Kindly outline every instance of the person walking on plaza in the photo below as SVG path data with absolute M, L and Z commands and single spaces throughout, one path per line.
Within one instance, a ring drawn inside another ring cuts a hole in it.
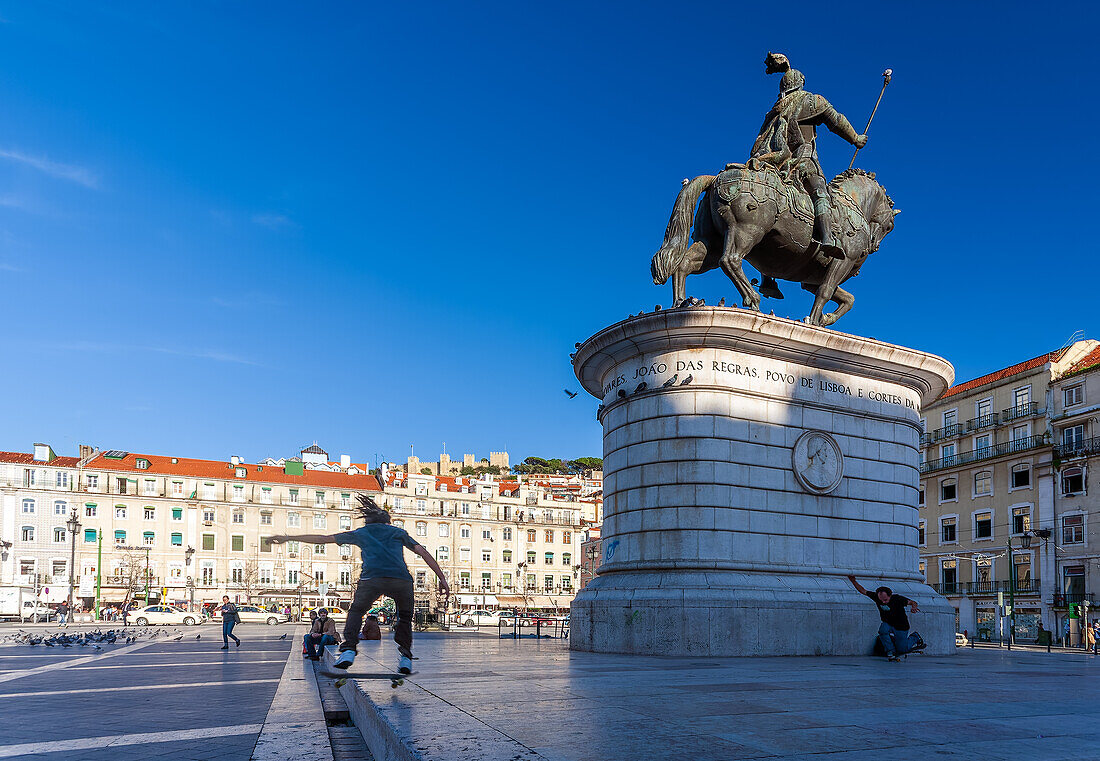
M 860 585 L 854 576 L 849 575 L 848 579 L 856 590 L 876 603 L 880 616 L 879 639 L 889 661 L 900 661 L 900 656 L 910 652 L 918 652 L 927 647 L 918 634 L 910 632 L 910 625 L 904 607 L 910 606 L 910 613 L 920 612 L 917 603 L 901 595 L 895 595 L 889 587 L 881 586 L 872 593 Z
M 63 600 L 57 607 L 58 619 L 58 627 L 67 625 L 69 610 L 68 604 Z
M 231 637 L 238 648 L 242 641 L 232 633 L 234 626 L 240 622 L 239 614 L 236 606 L 231 602 L 228 595 L 223 595 L 222 599 L 222 603 L 219 609 L 221 613 L 222 623 L 223 649 L 228 649 L 228 642 Z
M 449 594 L 449 585 L 444 573 L 429 550 L 418 543 L 403 529 L 391 525 L 389 513 L 380 507 L 367 495 L 359 495 L 359 513 L 366 524 L 360 528 L 331 535 L 321 534 L 284 535 L 270 539 L 272 543 L 298 541 L 316 544 L 334 543 L 340 545 L 354 545 L 360 547 L 362 555 L 362 570 L 345 625 L 339 656 L 333 666 L 348 669 L 354 661 L 363 617 L 380 596 L 385 595 L 394 599 L 399 613 L 393 633 L 399 652 L 398 672 L 407 674 L 412 672 L 413 579 L 405 563 L 402 550 L 407 548 L 421 557 L 438 577 L 441 591 Z
M 129 615 L 130 607 L 128 603 L 124 603 L 121 610 L 122 614 L 122 618 L 124 626 L 129 626 Z
M 1082 625 L 1084 636 L 1084 649 L 1087 651 L 1091 650 L 1095 651 L 1097 647 L 1097 643 L 1096 630 L 1093 626 L 1089 625 L 1087 621 L 1083 621 Z
M 329 617 L 327 609 L 321 608 L 313 622 L 309 632 L 303 637 L 307 655 L 312 661 L 318 661 L 325 646 L 339 643 L 340 637 L 336 630 L 335 621 Z
M 1100 655 L 1100 619 L 1093 622 L 1091 629 L 1093 637 L 1093 654 Z

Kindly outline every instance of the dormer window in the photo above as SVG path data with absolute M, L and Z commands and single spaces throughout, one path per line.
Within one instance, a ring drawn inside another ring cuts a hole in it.
M 136 465 L 137 469 L 147 469 L 150 467 L 150 463 L 147 459 L 141 458 L 136 459 Z
M 238 478 L 246 478 L 246 469 L 242 467 L 237 467 L 235 470 L 235 476 Z

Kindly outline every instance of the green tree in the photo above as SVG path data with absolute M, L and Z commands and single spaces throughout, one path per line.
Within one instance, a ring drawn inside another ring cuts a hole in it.
M 422 474 L 427 475 L 432 475 L 432 471 L 429 467 L 425 467 L 420 470 L 421 475 Z

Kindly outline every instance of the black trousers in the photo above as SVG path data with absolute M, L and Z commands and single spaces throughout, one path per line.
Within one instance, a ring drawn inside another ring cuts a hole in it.
M 384 595 L 393 598 L 397 606 L 398 616 L 394 624 L 394 639 L 402 655 L 411 658 L 413 610 L 414 597 L 412 580 L 386 577 L 359 578 L 345 626 L 340 651 L 349 650 L 356 650 L 364 616 L 379 597 Z

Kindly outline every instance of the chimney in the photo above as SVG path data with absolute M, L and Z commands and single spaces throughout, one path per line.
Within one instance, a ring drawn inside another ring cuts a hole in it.
M 350 468 L 351 464 L 351 460 L 350 455 L 342 454 L 340 457 L 340 466 L 342 470 L 346 470 Z
M 79 459 L 86 462 L 91 458 L 95 450 L 91 445 L 83 444 L 79 444 Z
M 236 466 L 240 464 L 241 460 L 240 456 L 234 455 L 230 459 L 231 465 Z
M 35 443 L 33 459 L 37 462 L 43 462 L 50 463 L 56 456 L 50 445 L 42 443 Z

